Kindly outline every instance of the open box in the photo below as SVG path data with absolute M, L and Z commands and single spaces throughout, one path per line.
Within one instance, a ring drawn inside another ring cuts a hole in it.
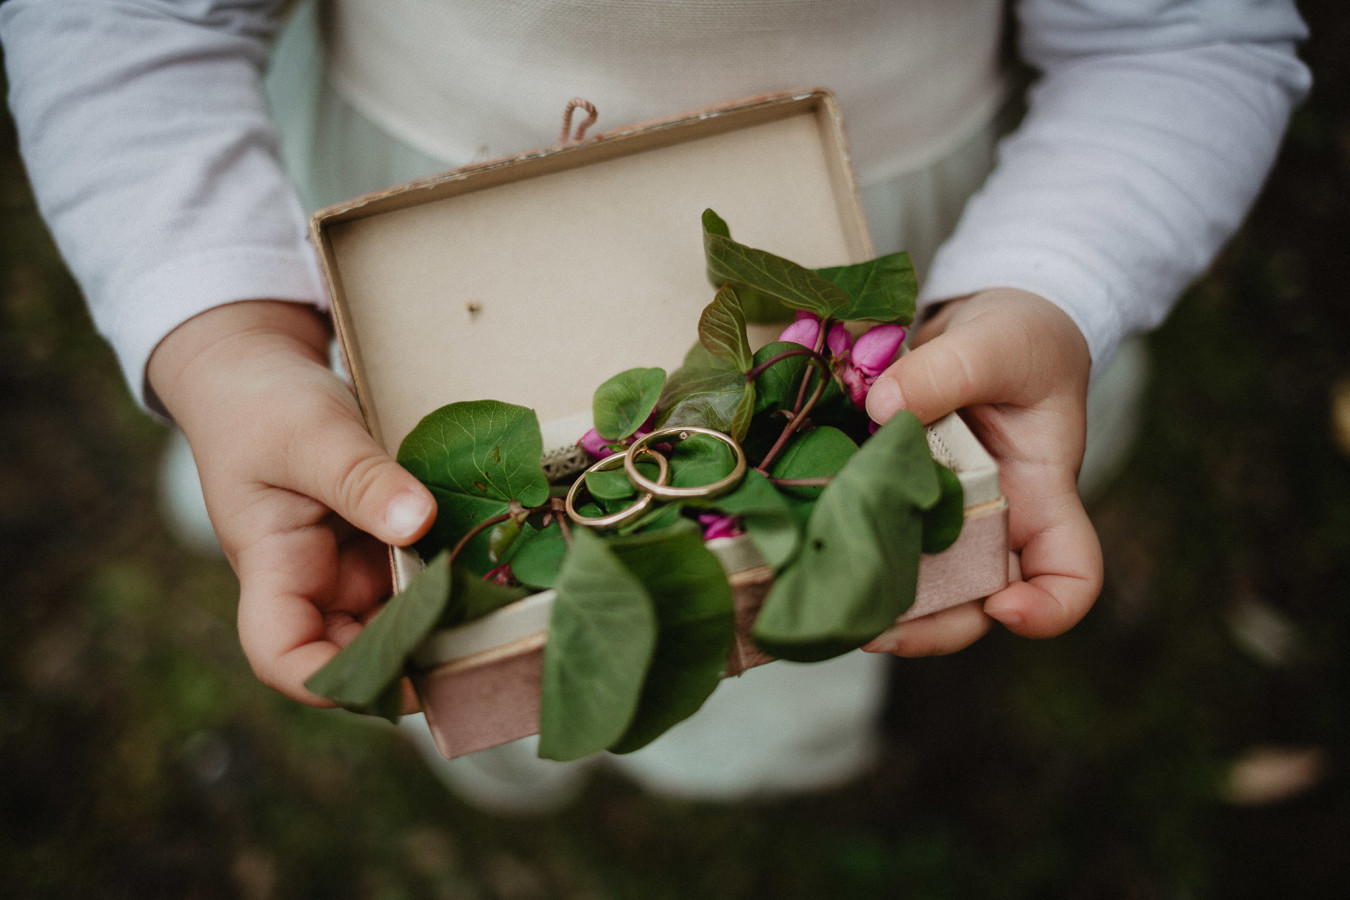
M 705 279 L 700 213 L 712 207 L 731 224 L 736 239 L 815 268 L 873 258 L 836 104 L 827 91 L 763 97 L 449 172 L 321 210 L 310 222 L 332 299 L 336 329 L 366 422 L 376 440 L 392 454 L 425 414 L 456 400 L 495 399 L 536 409 L 547 449 L 572 445 L 590 425 L 591 392 L 607 378 L 633 366 L 677 368 L 693 339 L 700 312 L 714 292 Z M 553 593 L 543 591 L 460 628 L 435 634 L 414 655 L 412 676 L 440 753 L 451 758 L 538 732 L 540 675 Z M 1007 583 L 1007 506 L 1000 493 L 996 465 L 954 414 L 928 428 L 934 455 L 957 472 L 965 492 L 965 526 L 953 547 L 921 561 L 916 602 L 904 618 L 920 616 L 992 593 Z M 747 538 L 711 541 L 735 591 L 739 640 L 726 669 L 731 675 L 768 660 L 745 637 L 773 577 Z M 394 579 L 399 590 L 422 566 L 415 553 L 393 550 Z M 755 346 L 773 340 L 782 326 L 750 326 Z

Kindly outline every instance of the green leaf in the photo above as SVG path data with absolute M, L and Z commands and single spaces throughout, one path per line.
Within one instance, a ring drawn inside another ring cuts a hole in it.
M 729 368 L 727 364 L 713 356 L 702 343 L 695 341 L 686 352 L 679 370 L 689 370 L 713 368 L 724 369 Z
M 918 419 L 910 413 L 901 411 L 894 416 L 864 443 L 855 457 L 864 455 L 865 463 L 874 467 L 878 477 L 897 498 L 907 500 L 922 510 L 930 509 L 941 498 L 941 490 L 924 429 Z
M 609 747 L 624 735 L 635 715 L 643 684 L 656 646 L 657 617 L 652 598 L 640 582 L 599 537 L 584 529 L 573 529 L 573 543 L 555 585 L 556 594 L 543 661 L 539 756 L 559 760 L 576 759 Z
M 721 680 L 734 640 L 734 597 L 720 562 L 704 545 L 700 529 L 687 519 L 659 532 L 646 532 L 610 540 L 610 548 L 643 585 L 654 602 L 659 625 L 655 652 L 643 686 L 637 713 L 624 735 L 609 748 L 616 754 L 639 749 L 697 711 Z
M 801 536 L 801 527 L 791 504 L 760 472 L 751 469 L 736 490 L 715 500 L 715 507 L 722 512 L 740 518 L 750 539 L 771 567 L 777 570 L 787 563 L 797 551 Z
M 771 296 L 762 293 L 743 285 L 737 292 L 746 322 L 767 323 L 790 322 L 793 318 L 793 311 Z M 727 238 L 731 237 L 729 227 L 712 209 L 706 209 L 702 218 L 705 231 Z M 718 288 L 721 284 L 710 270 L 707 277 Z
M 438 502 L 438 516 L 429 534 L 416 544 L 423 557 L 452 546 L 477 523 L 508 510 L 512 499 L 529 508 L 546 502 L 550 487 L 540 466 L 543 450 L 537 417 L 531 409 L 496 401 L 485 400 L 449 404 L 425 416 L 400 444 L 397 461 L 429 487 Z M 459 560 L 481 574 L 491 569 L 488 534 L 478 535 L 463 552 Z
M 620 373 L 607 380 L 595 391 L 592 402 L 594 426 L 599 434 L 608 441 L 618 441 L 628 437 L 640 428 L 655 408 L 665 382 L 666 372 L 659 368 L 633 368 Z
M 710 282 L 719 287 L 728 283 L 743 285 L 769 296 L 794 309 L 806 309 L 822 317 L 831 316 L 849 305 L 849 298 L 839 287 L 804 266 L 762 250 L 748 247 L 730 238 L 724 222 L 713 212 L 714 224 L 721 223 L 721 227 L 708 228 L 710 216 L 704 212 L 704 246 Z
M 794 320 L 795 311 L 772 296 L 741 284 L 737 290 L 745 320 L 750 323 L 761 324 L 788 324 Z
M 756 396 L 756 413 L 774 409 L 791 409 L 795 403 L 801 381 L 809 364 L 807 355 L 799 354 L 776 360 L 755 377 Z M 804 350 L 802 346 L 793 342 L 776 341 L 763 346 L 755 352 L 752 362 L 754 367 L 758 367 L 785 353 Z
M 713 356 L 730 364 L 739 371 L 746 372 L 751 368 L 753 357 L 746 328 L 746 321 L 735 288 L 730 285 L 724 285 L 717 292 L 713 300 L 703 309 L 698 325 L 699 341 Z
M 516 551 L 510 558 L 511 572 L 519 580 L 525 584 L 542 589 L 554 586 L 568 549 L 560 528 L 555 525 L 538 530 L 531 528 L 522 535 Z
M 508 586 L 485 580 L 471 572 L 467 568 L 456 565 L 452 571 L 452 587 L 449 599 L 436 624 L 438 628 L 452 628 L 474 621 L 527 596 L 530 592 L 523 587 Z
M 448 553 L 441 553 L 401 592 L 389 600 L 352 641 L 306 681 L 306 688 L 349 710 L 380 716 L 396 722 L 401 708 L 404 661 L 435 627 L 451 595 L 452 583 Z
M 815 270 L 817 274 L 839 287 L 848 296 L 848 304 L 836 313 L 836 317 L 845 321 L 870 320 L 908 324 L 914 319 L 917 281 L 913 265 L 908 253 L 898 252 L 861 263 Z
M 682 513 L 685 507 L 685 502 L 670 502 L 655 505 L 645 513 L 631 520 L 620 525 L 615 531 L 621 535 L 630 534 L 642 531 L 655 531 L 672 526 L 682 519 Z
M 930 554 L 939 553 L 951 546 L 957 539 L 964 524 L 964 493 L 959 477 L 952 469 L 934 461 L 940 487 L 940 500 L 923 514 L 923 529 L 922 552 Z
M 922 534 L 921 506 L 933 506 L 940 492 L 921 424 L 909 413 L 900 413 L 886 424 L 850 458 L 817 500 L 795 562 L 778 576 L 753 627 L 751 636 L 764 650 L 778 657 L 800 661 L 815 661 L 829 658 L 859 647 L 889 627 L 914 601 Z
M 624 469 L 620 468 L 592 472 L 586 476 L 586 489 L 592 497 L 599 501 L 623 500 L 633 496 L 637 493 L 636 487 L 627 475 Z M 659 473 L 657 464 L 639 456 L 637 464 L 639 472 L 651 480 L 657 480 Z
M 680 367 L 668 380 L 659 403 L 658 426 L 697 425 L 713 428 L 740 440 L 744 438 L 754 411 L 755 386 L 739 371 L 723 363 L 721 367 L 693 368 Z
M 771 474 L 774 478 L 787 479 L 803 479 L 826 478 L 835 476 L 858 449 L 857 444 L 843 432 L 833 427 L 821 426 L 799 436 L 786 447 L 780 457 L 774 462 Z M 816 500 L 824 487 L 807 487 L 779 486 L 780 491 L 797 500 Z
M 735 458 L 731 449 L 725 442 L 704 434 L 691 434 L 686 440 L 671 442 L 675 445 L 668 457 L 671 470 L 670 484 L 675 487 L 693 487 L 711 484 L 728 475 L 735 466 Z
M 714 234 L 726 238 L 731 238 L 729 226 L 713 209 L 709 208 L 702 213 L 702 222 L 705 233 Z

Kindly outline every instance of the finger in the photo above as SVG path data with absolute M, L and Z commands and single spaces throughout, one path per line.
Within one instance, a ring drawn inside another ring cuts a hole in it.
M 866 410 L 875 421 L 885 422 L 903 408 L 927 424 L 957 409 L 987 403 L 1016 401 L 1021 386 L 1008 384 L 1009 375 L 1017 370 L 1008 364 L 1010 356 L 1031 351 L 1017 339 L 1018 332 L 991 327 L 977 318 L 961 324 L 960 339 L 931 340 L 903 355 L 877 379 L 867 395 Z
M 1102 586 L 1103 566 L 1100 544 L 1089 518 L 1075 492 L 1067 491 L 1038 504 L 1023 505 L 1022 520 L 1012 522 L 1010 538 L 1014 546 L 1020 548 L 1021 581 L 1015 581 L 985 601 L 984 612 L 1015 633 L 1025 637 L 1042 638 L 1057 636 L 1070 629 L 1085 616 L 1098 597 Z
M 267 537 L 240 550 L 235 559 L 240 585 L 238 628 L 243 650 L 259 680 L 289 697 L 314 706 L 333 705 L 305 688 L 304 683 L 359 633 L 370 610 L 375 609 L 386 595 L 388 562 L 386 557 L 369 552 L 376 544 L 369 539 L 354 546 L 340 545 L 330 524 L 320 523 Z
M 279 482 L 324 504 L 348 522 L 384 542 L 400 546 L 410 544 L 427 531 L 435 517 L 436 505 L 430 491 L 379 447 L 366 430 L 354 408 L 343 408 L 341 399 L 326 411 L 298 424 Z
M 339 565 L 330 610 L 354 611 L 363 622 L 376 612 L 371 600 L 388 598 L 393 592 L 392 564 L 387 546 L 363 533 L 356 533 L 346 540 L 339 540 Z
M 323 610 L 313 600 L 327 595 L 333 588 L 332 575 L 338 568 L 336 543 L 330 530 L 317 525 L 269 537 L 245 548 L 236 557 L 235 568 L 241 585 L 237 621 L 242 648 L 260 682 L 295 700 L 314 706 L 334 705 L 304 688 L 304 682 L 338 652 L 339 645 L 331 639 Z M 347 640 L 353 637 L 340 619 L 334 619 L 333 628 Z M 342 614 L 351 619 L 351 611 L 343 610 Z
M 991 619 L 981 610 L 979 601 L 972 601 L 911 620 L 896 624 L 862 648 L 869 652 L 889 653 L 901 657 L 919 657 L 941 655 L 959 651 L 979 640 L 991 628 Z
M 240 601 L 237 620 L 241 643 L 252 668 L 262 683 L 293 699 L 317 707 L 331 707 L 335 704 L 305 688 L 305 682 L 358 635 L 388 594 L 390 578 L 387 549 L 364 534 L 342 542 L 335 538 L 331 527 L 317 525 L 247 547 L 239 556 Z M 402 715 L 418 711 L 421 706 L 409 680 L 403 679 Z M 323 602 L 323 597 L 336 597 L 335 601 Z
M 403 698 L 401 715 L 409 715 L 422 711 L 420 704 L 420 700 L 409 678 L 404 678 L 402 682 Z

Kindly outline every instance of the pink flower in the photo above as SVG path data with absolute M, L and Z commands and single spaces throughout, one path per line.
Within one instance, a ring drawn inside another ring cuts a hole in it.
M 866 395 L 877 378 L 893 361 L 907 335 L 906 328 L 895 324 L 884 324 L 873 327 L 855 341 L 842 322 L 834 322 L 829 330 L 826 341 L 834 370 L 847 389 L 852 403 L 859 408 L 864 408 Z M 814 349 L 820 333 L 820 319 L 807 311 L 799 311 L 796 320 L 783 331 L 779 339 L 800 344 Z
M 506 563 L 494 568 L 483 576 L 483 580 L 501 585 L 510 586 L 515 584 L 515 579 L 510 567 L 510 563 Z
M 820 320 L 810 313 L 805 311 L 799 311 L 796 320 L 780 334 L 779 341 L 796 343 L 814 350 L 819 337 L 820 327 Z
M 838 373 L 849 393 L 850 399 L 854 406 L 861 409 L 865 404 L 865 398 L 872 384 L 875 380 L 875 376 L 870 379 L 850 363 L 838 369 Z
M 698 520 L 704 529 L 704 541 L 725 537 L 735 537 L 742 533 L 739 527 L 736 517 L 711 512 L 699 514 Z
M 906 328 L 893 324 L 882 324 L 874 327 L 859 337 L 853 347 L 850 360 L 851 365 L 873 380 L 887 368 L 894 359 L 907 335 Z
M 898 325 L 886 324 L 877 326 L 860 336 L 854 344 L 844 366 L 837 370 L 848 391 L 852 403 L 860 409 L 864 408 L 867 394 L 879 375 L 891 364 L 906 336 L 906 329 Z
M 611 445 L 615 443 L 608 440 L 601 436 L 595 428 L 590 428 L 576 444 L 592 457 L 598 460 L 613 455 L 615 451 Z M 627 439 L 621 442 L 626 445 L 643 437 L 653 430 L 657 413 L 654 409 L 641 426 Z
M 836 322 L 831 326 L 826 342 L 831 354 L 834 358 L 841 358 L 849 353 L 853 343 L 852 337 L 842 322 Z
M 592 457 L 596 459 L 606 458 L 614 453 L 606 439 L 601 436 L 595 428 L 591 428 L 582 437 L 577 444 Z

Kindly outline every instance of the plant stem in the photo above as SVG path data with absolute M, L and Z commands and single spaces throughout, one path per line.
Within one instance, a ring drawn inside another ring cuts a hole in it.
M 513 509 L 493 516 L 478 523 L 459 539 L 450 552 L 450 561 L 452 565 L 466 545 L 475 537 L 489 528 L 522 514 L 528 514 L 544 509 L 544 507 L 525 509 L 513 500 Z
M 828 363 L 816 352 L 810 359 L 814 363 L 824 369 L 821 379 L 808 399 L 795 411 L 793 416 L 786 425 L 773 445 L 756 467 L 761 474 L 768 475 L 768 467 L 786 445 L 791 436 L 810 413 L 820 398 L 829 382 Z M 810 372 L 803 380 L 803 389 L 810 378 Z
M 745 373 L 747 382 L 751 382 L 761 374 L 773 365 L 782 360 L 798 356 L 805 356 L 818 357 L 822 362 L 826 362 L 823 356 L 816 351 L 804 346 L 799 346 L 792 349 L 786 350 L 753 367 Z
M 819 477 L 797 478 L 768 478 L 769 482 L 777 486 L 786 487 L 823 487 L 829 484 L 833 480 L 833 476 L 817 476 Z
M 821 318 L 815 347 L 813 349 L 815 356 L 826 362 L 823 377 L 828 381 L 829 373 L 829 365 L 823 354 L 832 320 L 827 316 Z M 809 371 L 803 378 L 793 410 L 794 414 L 798 413 L 802 408 L 808 384 L 812 378 Z
M 567 519 L 565 501 L 559 497 L 550 497 L 550 510 L 558 525 L 562 534 L 566 546 L 570 549 L 572 545 L 572 537 L 570 527 Z

